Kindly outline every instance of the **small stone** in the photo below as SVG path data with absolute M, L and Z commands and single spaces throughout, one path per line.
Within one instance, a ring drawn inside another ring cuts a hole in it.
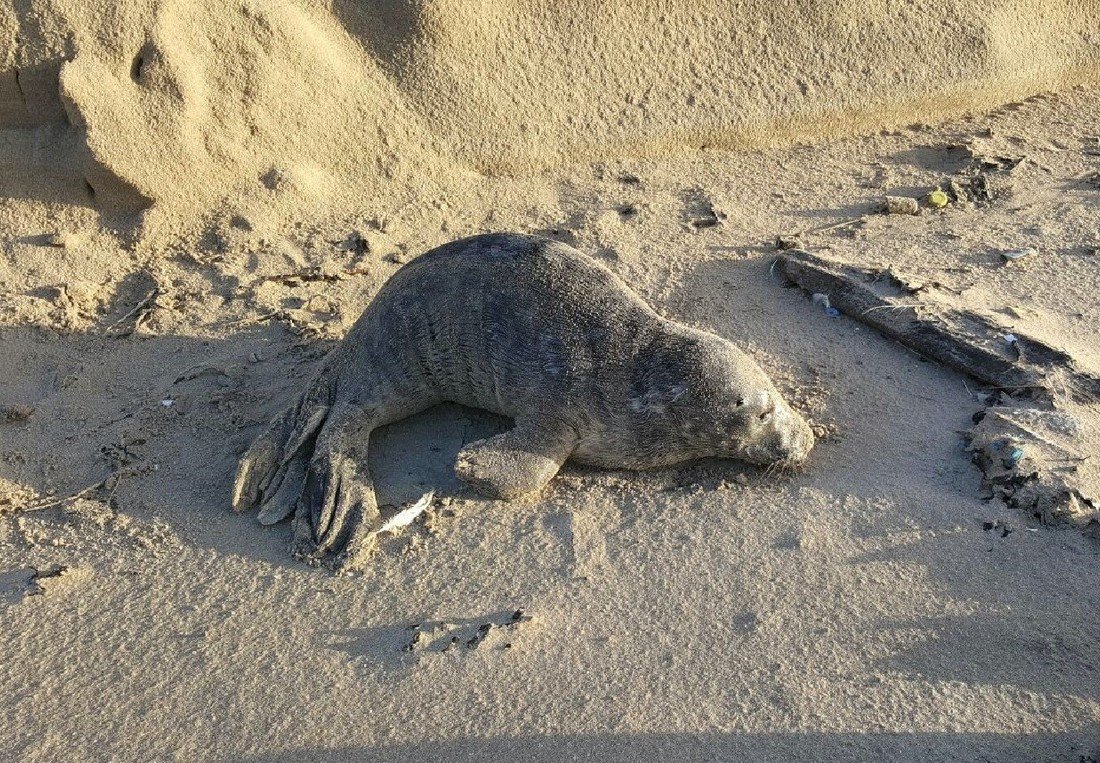
M 283 169 L 276 167 L 272 167 L 260 176 L 260 182 L 269 190 L 279 190 L 286 182 L 286 173 Z
M 381 231 L 368 229 L 364 231 L 358 231 L 357 236 L 359 240 L 359 247 L 360 251 L 366 252 L 376 257 L 385 258 L 383 257 L 391 256 L 399 251 L 398 246 L 394 243 L 390 237 Z
M 239 214 L 235 214 L 231 216 L 229 223 L 231 227 L 245 231 L 253 231 L 254 227 L 251 221 L 243 215 Z
M 1019 249 L 1002 251 L 999 256 L 1006 262 L 1018 260 L 1037 254 L 1039 252 L 1033 246 Z
M 68 589 L 82 585 L 92 577 L 92 569 L 87 567 L 72 567 L 64 565 L 53 565 L 49 568 L 36 569 L 32 580 L 37 589 L 31 593 L 41 595 L 52 595 L 63 592 Z
M 33 415 L 35 410 L 33 407 L 24 405 L 7 405 L 5 406 L 0 406 L 0 423 L 15 423 L 25 421 Z
M 367 220 L 367 226 L 372 229 L 384 233 L 390 233 L 392 230 L 392 224 L 388 217 L 384 215 L 380 215 Z
M 921 212 L 917 199 L 910 197 L 886 195 L 885 199 L 885 203 L 884 207 L 887 214 L 894 214 L 917 215 Z
M 969 201 L 972 194 L 970 190 L 962 183 L 954 179 L 948 181 L 948 186 L 947 190 L 953 202 L 962 203 Z
M 101 290 L 100 284 L 90 281 L 73 281 L 63 284 L 66 294 L 74 305 L 83 306 L 88 305 L 96 300 Z
M 354 230 L 343 243 L 344 248 L 359 254 L 365 254 L 370 252 L 370 246 L 368 234 L 362 230 Z
M 59 231 L 52 234 L 48 237 L 47 242 L 50 246 L 61 248 L 72 248 L 76 246 L 81 242 L 81 238 L 78 234 L 66 231 Z

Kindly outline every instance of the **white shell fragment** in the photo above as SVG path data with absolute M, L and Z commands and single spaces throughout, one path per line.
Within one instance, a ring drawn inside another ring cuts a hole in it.
M 1037 249 L 1030 247 L 1020 249 L 1001 251 L 1000 256 L 1007 261 L 1012 261 L 1021 259 L 1025 257 L 1037 254 Z
M 409 525 L 430 506 L 434 496 L 434 491 L 429 491 L 413 504 L 394 515 L 372 534 L 376 535 L 387 532 L 393 532 L 401 529 Z

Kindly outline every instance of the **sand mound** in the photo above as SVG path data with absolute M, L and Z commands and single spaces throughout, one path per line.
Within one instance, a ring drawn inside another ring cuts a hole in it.
M 43 71 L 25 108 L 8 94 L 0 118 L 12 126 L 32 125 L 66 117 L 88 144 L 85 173 L 99 204 L 109 208 L 141 208 L 153 201 L 190 206 L 246 188 L 275 191 L 288 186 L 320 202 L 349 180 L 358 191 L 407 179 L 414 170 L 435 176 L 448 164 L 424 143 L 430 134 L 378 66 L 327 13 L 291 3 L 245 3 L 239 4 L 166 2 L 145 7 L 136 3 L 122 4 L 115 14 L 94 15 L 91 10 L 43 2 L 40 13 L 71 30 L 67 50 L 29 51 L 28 69 Z M 5 82 L 26 85 L 22 67 L 9 70 Z
M 0 11 L 0 127 L 29 127 L 68 119 L 86 144 L 83 172 L 101 207 L 131 209 L 157 202 L 186 206 L 289 182 L 315 201 L 360 200 L 380 183 L 437 181 L 461 173 L 454 163 L 482 171 L 518 171 L 610 154 L 660 153 L 681 146 L 742 146 L 827 137 L 1003 101 L 1095 76 L 1100 69 L 1100 3 L 1063 0 L 943 0 L 935 4 L 887 3 L 882 0 L 724 3 L 683 0 L 609 5 L 584 2 L 449 0 L 394 2 L 196 2 L 127 0 L 106 13 L 58 0 L 38 0 Z
M 908 119 L 928 119 L 959 109 L 1011 99 L 1097 73 L 1100 62 L 1100 3 L 950 0 L 934 3 L 816 0 L 798 2 L 689 0 L 618 3 L 460 0 L 366 5 L 346 0 L 336 5 L 346 24 L 379 58 L 407 98 L 460 157 L 485 169 L 519 168 L 596 156 L 608 152 L 655 153 L 677 144 L 733 147 L 828 137 Z

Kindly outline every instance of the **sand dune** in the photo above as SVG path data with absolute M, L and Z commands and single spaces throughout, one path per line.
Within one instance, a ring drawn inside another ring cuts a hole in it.
M 948 0 L 932 4 L 861 1 L 628 3 L 451 0 L 444 2 L 198 2 L 121 2 L 103 14 L 93 7 L 40 0 L 21 12 L 0 11 L 0 126 L 26 126 L 68 118 L 88 143 L 87 178 L 105 208 L 140 208 L 154 202 L 191 206 L 283 174 L 319 203 L 340 196 L 359 198 L 395 181 L 439 180 L 468 168 L 482 172 L 514 172 L 608 155 L 659 154 L 684 148 L 761 146 L 825 138 L 912 121 L 926 121 L 1080 81 L 1100 71 L 1100 1 Z

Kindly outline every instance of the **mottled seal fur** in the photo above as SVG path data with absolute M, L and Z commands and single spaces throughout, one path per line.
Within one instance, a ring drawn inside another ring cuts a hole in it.
M 787 405 L 760 367 L 727 339 L 662 318 L 607 268 L 565 244 L 545 238 L 514 234 L 490 234 L 459 240 L 429 251 L 398 271 L 381 290 L 344 339 L 326 358 L 300 398 L 256 439 L 241 460 L 232 498 L 236 510 L 260 506 L 259 520 L 268 525 L 293 514 L 295 553 L 307 559 L 348 567 L 362 560 L 380 518 L 366 466 L 367 446 L 372 430 L 445 401 L 486 409 L 515 419 L 513 430 L 463 447 L 456 462 L 457 475 L 484 495 L 508 499 L 542 489 L 567 459 L 607 468 L 647 469 L 707 456 L 730 457 L 758 464 L 798 463 L 814 445 L 809 425 Z

